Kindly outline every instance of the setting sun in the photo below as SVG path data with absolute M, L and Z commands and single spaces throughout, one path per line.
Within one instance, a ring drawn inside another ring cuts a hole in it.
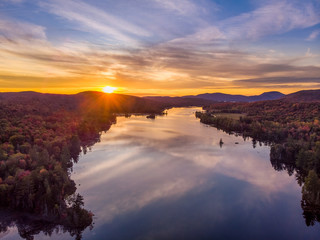
M 101 90 L 105 93 L 112 93 L 118 88 L 115 87 L 107 86 L 105 87 Z

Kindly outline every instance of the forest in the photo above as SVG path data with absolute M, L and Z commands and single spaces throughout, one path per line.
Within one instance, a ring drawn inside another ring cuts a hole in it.
M 270 161 L 275 170 L 279 171 L 286 170 L 289 175 L 295 174 L 295 177 L 299 185 L 302 186 L 302 196 L 301 205 L 307 226 L 320 222 L 320 119 L 320 101 L 292 101 L 290 97 L 290 102 L 286 99 L 269 101 L 265 101 L 250 103 L 221 103 L 213 104 L 206 108 L 204 112 L 197 112 L 196 115 L 202 123 L 211 125 L 228 133 L 233 134 L 241 135 L 245 138 L 251 137 L 254 148 L 257 143 L 270 145 L 271 149 L 270 154 Z M 238 119 L 227 117 L 221 113 L 231 113 L 243 114 Z
M 98 92 L 85 92 L 74 95 L 43 94 L 32 92 L 0 93 L 0 209 L 1 213 L 0 226 L 0 232 L 4 232 L 15 223 L 22 238 L 31 239 L 41 231 L 49 236 L 55 231 L 61 229 L 68 232 L 77 239 L 81 239 L 83 230 L 93 225 L 93 213 L 83 208 L 84 198 L 76 192 L 76 184 L 71 178 L 73 164 L 77 162 L 81 154 L 85 154 L 91 146 L 100 140 L 101 133 L 108 130 L 112 124 L 116 122 L 116 114 L 121 113 L 127 115 L 133 113 L 160 114 L 165 108 L 172 107 L 173 102 L 159 102 L 148 99 L 116 94 L 106 94 Z M 204 108 L 205 112 L 196 112 L 202 123 L 209 124 L 228 133 L 241 135 L 245 138 L 252 138 L 253 146 L 257 144 L 266 144 L 271 146 L 270 159 L 271 163 L 275 170 L 280 171 L 285 170 L 290 175 L 295 175 L 298 183 L 302 188 L 302 196 L 301 205 L 306 222 L 308 226 L 320 221 L 320 101 L 292 101 L 291 95 L 289 100 L 284 99 L 249 103 L 206 103 Z M 11 211 L 23 213 L 23 220 L 19 217 L 12 217 Z M 233 114 L 238 117 L 227 117 Z
M 9 209 L 35 215 L 38 222 L 47 227 L 45 233 L 50 235 L 58 225 L 77 239 L 81 239 L 81 232 L 93 222 L 93 213 L 83 208 L 83 197 L 76 192 L 76 184 L 70 177 L 73 165 L 77 162 L 80 154 L 85 154 L 90 146 L 99 141 L 101 132 L 107 131 L 116 120 L 116 113 L 143 112 L 159 113 L 163 110 L 155 104 L 146 100 L 124 95 L 110 95 L 94 92 L 88 92 L 75 95 L 59 95 L 27 92 L 23 93 L 0 93 L 0 203 L 2 211 Z M 34 221 L 28 226 L 17 224 L 20 236 L 29 240 L 38 230 L 33 228 Z M 6 214 L 1 214 L 3 219 L 0 219 L 0 231 L 4 232 L 14 222 L 18 223 L 19 219 L 5 218 Z

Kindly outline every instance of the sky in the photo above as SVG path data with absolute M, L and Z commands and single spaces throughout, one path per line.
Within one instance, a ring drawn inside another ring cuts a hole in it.
M 85 0 L 0 0 L 0 91 L 35 91 L 53 93 L 76 93 L 89 90 L 99 91 L 106 86 L 118 87 L 116 92 L 140 96 L 151 95 L 177 96 L 213 92 L 236 94 L 253 95 L 268 91 L 279 91 L 283 93 L 289 93 L 304 89 L 320 89 L 320 0 Z

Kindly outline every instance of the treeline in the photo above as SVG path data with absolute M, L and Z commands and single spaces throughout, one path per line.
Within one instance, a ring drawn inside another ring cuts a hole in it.
M 186 97 L 177 97 L 157 96 L 150 96 L 148 97 L 144 97 L 144 99 L 150 100 L 156 103 L 165 108 L 180 107 L 198 106 L 199 107 L 208 106 L 213 103 L 215 102 L 210 100 L 200 98 Z
M 76 191 L 76 185 L 70 177 L 73 165 L 77 161 L 81 152 L 86 153 L 87 148 L 100 140 L 101 131 L 107 131 L 116 120 L 114 113 L 123 112 L 147 112 L 148 107 L 152 113 L 160 113 L 162 109 L 146 100 L 124 95 L 107 95 L 102 93 L 90 92 L 74 95 L 64 95 L 42 94 L 30 92 L 24 93 L 0 93 L 0 207 L 34 214 L 45 217 L 54 223 L 62 225 L 67 229 L 84 229 L 92 223 L 92 213 L 83 208 L 83 198 Z
M 311 225 L 320 220 L 320 120 L 320 102 L 302 102 L 298 103 L 280 100 L 251 103 L 231 103 L 215 104 L 207 107 L 205 113 L 197 112 L 196 115 L 200 120 L 203 123 L 212 125 L 229 133 L 241 134 L 244 138 L 251 137 L 255 145 L 257 141 L 271 145 L 270 158 L 273 167 L 277 170 L 285 170 L 291 175 L 295 172 L 298 183 L 302 186 L 302 198 L 301 205 L 304 211 L 304 215 L 307 225 Z M 219 113 L 243 113 L 243 116 L 238 119 L 219 116 Z

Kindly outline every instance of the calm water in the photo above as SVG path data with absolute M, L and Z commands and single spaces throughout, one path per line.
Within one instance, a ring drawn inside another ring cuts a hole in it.
M 82 239 L 117 239 L 121 240 L 130 239 L 320 239 L 320 226 L 306 227 L 300 206 L 301 190 L 293 176 L 288 176 L 287 172 L 278 172 L 273 169 L 269 160 L 270 147 L 262 146 L 252 147 L 252 142 L 244 141 L 241 137 L 231 136 L 200 123 L 194 116 L 195 108 L 176 108 L 168 111 L 168 115 L 151 120 L 143 116 L 134 116 L 130 118 L 118 117 L 117 122 L 108 132 L 102 135 L 101 142 L 94 145 L 92 151 L 81 157 L 79 162 L 74 168 L 73 178 L 78 185 L 78 192 L 84 196 L 85 208 L 95 213 L 93 230 L 86 229 Z M 18 239 L 17 229 L 13 226 L 3 239 Z M 66 233 L 55 233 L 50 239 L 73 239 Z M 43 234 L 39 234 L 34 239 L 48 239 Z M 222 148 L 218 145 L 221 137 L 224 142 Z

